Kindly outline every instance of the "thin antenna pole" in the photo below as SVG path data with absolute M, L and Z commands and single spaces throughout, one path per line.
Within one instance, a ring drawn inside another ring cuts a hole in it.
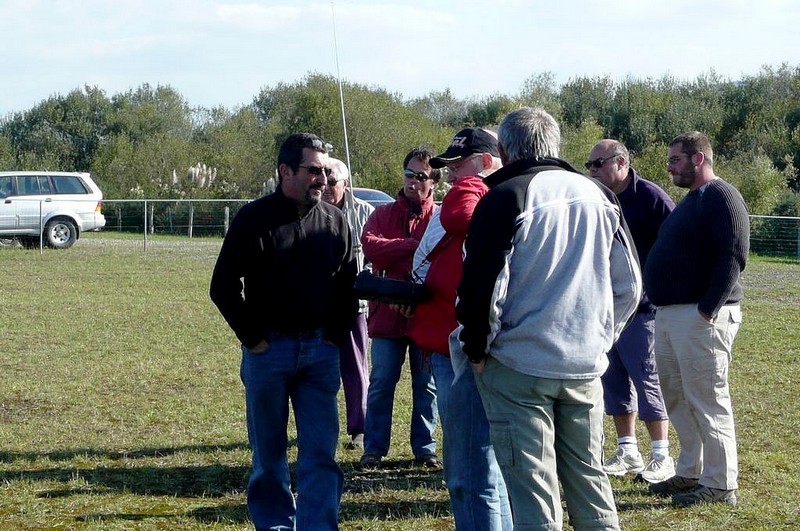
M 348 222 L 353 232 L 353 253 L 356 260 L 358 271 L 363 270 L 365 260 L 360 241 L 360 234 L 356 233 L 357 221 L 357 214 L 355 210 L 355 200 L 353 190 L 354 185 L 353 174 L 350 157 L 344 102 L 342 84 L 339 66 L 338 46 L 337 41 L 335 17 L 334 4 L 332 0 L 331 5 L 334 39 L 335 61 L 336 65 L 342 123 L 346 162 L 350 176 L 348 185 L 345 191 L 345 205 L 347 212 Z
M 339 59 L 337 38 L 334 6 L 334 2 L 331 0 L 332 19 L 333 25 L 334 43 L 335 59 L 341 112 L 346 162 L 351 174 L 350 179 L 351 189 L 354 184 L 352 177 L 352 172 L 349 148 L 345 110 L 344 104 L 343 91 L 339 65 Z

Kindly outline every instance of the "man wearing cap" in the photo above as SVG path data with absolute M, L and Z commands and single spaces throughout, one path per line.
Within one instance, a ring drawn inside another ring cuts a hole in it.
M 437 446 L 433 435 L 438 419 L 436 408 L 436 388 L 430 371 L 424 366 L 422 352 L 408 335 L 408 317 L 385 303 L 371 301 L 369 305 L 368 332 L 371 339 L 371 366 L 364 437 L 364 453 L 359 461 L 362 467 L 369 468 L 378 467 L 389 451 L 395 390 L 408 352 L 412 387 L 412 402 L 410 442 L 416 460 L 425 467 L 437 469 L 441 466 L 436 452 Z M 408 152 L 403 161 L 404 183 L 394 202 L 377 207 L 366 223 L 361 239 L 365 257 L 370 262 L 376 275 L 405 280 L 412 280 L 412 258 L 436 208 L 433 198 L 433 190 L 441 175 L 440 170 L 431 168 L 429 161 L 435 154 L 429 146 L 420 146 Z
M 346 427 L 350 440 L 344 445 L 348 450 L 363 449 L 363 438 L 369 376 L 367 357 L 368 340 L 366 319 L 367 305 L 362 299 L 359 303 L 359 310 L 349 335 L 349 341 L 343 344 L 340 350 L 340 368 L 346 408 Z M 365 223 L 375 208 L 370 204 L 355 197 L 350 189 L 350 173 L 344 162 L 331 157 L 328 161 L 328 170 L 327 185 L 323 194 L 324 201 L 337 207 L 344 213 L 350 226 L 354 243 L 354 250 L 360 271 L 366 264 L 360 245 L 360 239 Z
M 479 128 L 467 128 L 458 132 L 445 152 L 430 161 L 432 168 L 447 167 L 452 187 L 444 198 L 439 213 L 443 234 L 435 233 L 430 238 L 437 240 L 423 259 L 430 263 L 424 282 L 432 293 L 431 299 L 417 306 L 411 322 L 410 334 L 415 343 L 429 354 L 437 388 L 437 400 L 444 438 L 444 473 L 457 530 L 511 531 L 513 525 L 507 491 L 490 439 L 488 422 L 471 370 L 462 371 L 457 378 L 451 360 L 449 336 L 457 326 L 455 311 L 456 292 L 462 271 L 462 247 L 475 206 L 488 190 L 482 179 L 501 167 L 496 138 L 493 133 Z M 423 241 L 433 232 L 430 225 Z

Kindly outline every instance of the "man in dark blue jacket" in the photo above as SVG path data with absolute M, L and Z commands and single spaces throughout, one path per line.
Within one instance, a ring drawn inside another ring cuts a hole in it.
M 602 377 L 606 413 L 612 416 L 618 438 L 618 449 L 604 464 L 605 471 L 611 475 L 621 476 L 629 473 L 640 474 L 642 478 L 651 483 L 663 481 L 674 475 L 674 462 L 668 451 L 668 418 L 657 373 L 654 346 L 655 307 L 644 294 L 630 323 L 608 353 L 609 367 Z M 651 248 L 657 237 L 660 226 L 675 206 L 671 198 L 657 185 L 641 177 L 630 165 L 630 154 L 625 145 L 613 139 L 603 139 L 594 146 L 585 165 L 591 176 L 610 188 L 617 196 L 637 250 L 640 266 L 644 267 Z M 637 412 L 648 430 L 652 443 L 652 453 L 646 464 L 638 448 L 635 429 Z

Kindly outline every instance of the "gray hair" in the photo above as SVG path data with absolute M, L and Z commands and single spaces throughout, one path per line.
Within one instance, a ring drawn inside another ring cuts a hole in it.
M 625 145 L 621 142 L 616 140 L 612 140 L 611 146 L 612 150 L 612 156 L 617 157 L 621 156 L 625 159 L 626 163 L 630 166 L 631 160 L 629 151 Z
M 559 157 L 560 129 L 554 118 L 541 108 L 522 107 L 508 114 L 501 122 L 498 131 L 498 141 L 502 146 L 506 156 L 506 163 L 510 163 L 524 159 L 555 158 Z
M 336 172 L 340 178 L 340 180 L 350 180 L 350 174 L 349 170 L 344 162 L 340 160 L 335 158 L 329 157 L 328 162 L 328 166 Z

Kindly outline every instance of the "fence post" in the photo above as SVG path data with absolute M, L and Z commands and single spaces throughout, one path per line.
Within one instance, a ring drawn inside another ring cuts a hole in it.
M 192 239 L 193 233 L 193 222 L 194 210 L 193 203 L 189 202 L 189 211 L 188 232 L 188 237 Z
M 144 202 L 144 232 L 143 230 L 144 236 L 143 244 L 144 246 L 144 252 L 148 251 L 147 250 L 147 246 L 148 238 L 147 239 L 148 229 L 147 210 L 148 202 L 146 199 Z
M 227 234 L 229 228 L 230 210 L 228 206 L 224 206 L 224 235 L 228 235 Z M 800 232 L 799 234 L 799 239 L 800 237 Z
M 118 231 L 121 232 L 122 230 L 122 211 L 121 207 L 118 207 L 117 209 L 118 223 Z
M 149 226 L 148 224 L 149 232 L 150 234 L 154 234 L 154 204 L 150 204 L 149 217 Z

